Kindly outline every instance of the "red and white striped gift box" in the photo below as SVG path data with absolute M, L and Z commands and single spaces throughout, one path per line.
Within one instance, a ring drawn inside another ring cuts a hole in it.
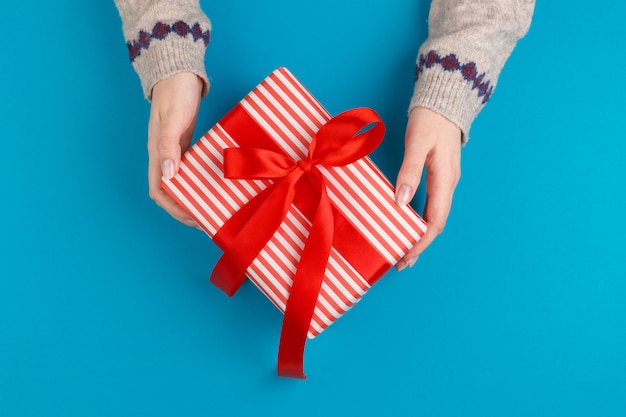
M 361 236 L 347 239 L 362 247 L 351 248 L 348 254 L 333 246 L 307 337 L 314 338 L 355 304 L 382 274 L 394 266 L 420 238 L 426 230 L 425 222 L 408 206 L 400 207 L 395 203 L 393 186 L 369 158 L 365 157 L 351 164 L 340 167 L 317 166 L 325 178 L 328 196 L 333 204 Z M 223 178 L 223 151 L 227 148 L 238 147 L 237 124 L 225 122 L 226 116 L 212 128 L 183 156 L 179 172 L 172 180 L 163 181 L 164 188 L 197 222 L 212 238 L 227 220 L 251 199 L 270 184 L 271 180 L 234 180 Z M 245 112 L 284 152 L 295 160 L 305 159 L 313 135 L 332 117 L 325 109 L 286 68 L 278 68 L 253 90 L 230 112 Z M 248 278 L 284 313 L 292 282 L 304 243 L 311 223 L 293 204 L 284 221 L 265 247 L 245 272 Z

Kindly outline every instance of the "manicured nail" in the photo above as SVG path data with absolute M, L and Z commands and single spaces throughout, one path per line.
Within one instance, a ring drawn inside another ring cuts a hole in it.
M 406 262 L 404 260 L 400 260 L 397 264 L 396 267 L 398 272 L 402 271 L 403 270 L 408 266 Z
M 401 206 L 408 204 L 412 196 L 412 191 L 411 187 L 405 184 L 402 184 L 398 189 L 396 193 L 396 202 Z
M 407 260 L 406 263 L 409 268 L 412 268 L 415 264 L 418 258 L 419 257 L 415 257 Z
M 162 162 L 162 171 L 163 177 L 165 180 L 169 180 L 173 178 L 174 176 L 174 164 L 172 160 L 171 159 L 167 159 Z
M 196 228 L 200 229 L 199 225 L 193 220 L 191 219 L 187 220 L 183 220 L 182 222 L 187 226 Z

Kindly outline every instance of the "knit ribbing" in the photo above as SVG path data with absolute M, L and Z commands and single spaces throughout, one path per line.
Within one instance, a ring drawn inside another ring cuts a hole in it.
M 409 111 L 415 107 L 419 106 L 428 108 L 442 115 L 459 127 L 463 134 L 463 144 L 468 140 L 471 124 L 487 100 L 487 92 L 491 93 L 495 86 L 489 81 L 484 81 L 485 77 L 483 73 L 472 77 L 465 76 L 459 65 L 457 70 L 453 70 L 441 65 L 434 64 L 420 70 L 418 63 L 419 75 L 415 87 L 413 96 L 409 107 Z M 486 87 L 481 95 L 480 87 Z
M 141 55 L 133 61 L 133 66 L 140 77 L 146 99 L 151 100 L 153 86 L 160 80 L 181 72 L 193 72 L 205 81 L 202 96 L 207 95 L 209 88 L 209 83 L 204 64 L 205 46 L 202 41 L 194 41 L 191 35 L 184 37 L 171 35 L 161 40 L 153 40 L 148 48 L 141 51 Z
M 204 63 L 205 51 L 209 41 L 211 25 L 209 20 L 201 9 L 198 0 L 115 0 L 123 22 L 123 30 L 132 64 L 141 81 L 145 97 L 150 101 L 152 94 L 152 89 L 157 82 L 172 75 L 183 72 L 193 72 L 204 81 L 203 96 L 208 93 L 209 85 Z

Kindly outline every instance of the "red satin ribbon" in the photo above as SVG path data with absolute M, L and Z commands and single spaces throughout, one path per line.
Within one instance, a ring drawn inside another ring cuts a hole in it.
M 324 124 L 313 138 L 309 147 L 307 159 L 296 161 L 274 146 L 263 148 L 229 148 L 224 150 L 224 177 L 232 179 L 273 179 L 273 183 L 246 204 L 226 222 L 214 238 L 224 250 L 211 275 L 211 282 L 231 297 L 245 280 L 245 272 L 281 224 L 295 199 L 312 222 L 287 302 L 281 333 L 278 358 L 278 375 L 304 379 L 303 366 L 303 355 L 306 338 L 326 268 L 335 230 L 333 208 L 326 193 L 325 179 L 315 165 L 344 166 L 366 156 L 379 145 L 384 135 L 384 125 L 373 109 L 359 108 L 341 113 Z M 367 131 L 363 129 L 372 125 Z

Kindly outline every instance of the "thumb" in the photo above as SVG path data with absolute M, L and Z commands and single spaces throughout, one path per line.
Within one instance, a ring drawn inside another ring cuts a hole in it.
M 420 183 L 424 167 L 426 156 L 422 147 L 418 146 L 413 140 L 407 140 L 405 146 L 405 151 L 403 161 L 397 177 L 395 198 L 397 203 L 402 206 L 408 204 L 413 198 Z
M 157 147 L 162 174 L 164 178 L 168 180 L 174 177 L 178 171 L 181 157 L 181 137 L 185 131 L 179 127 L 171 120 L 166 119 L 162 122 L 158 138 L 157 139 Z

